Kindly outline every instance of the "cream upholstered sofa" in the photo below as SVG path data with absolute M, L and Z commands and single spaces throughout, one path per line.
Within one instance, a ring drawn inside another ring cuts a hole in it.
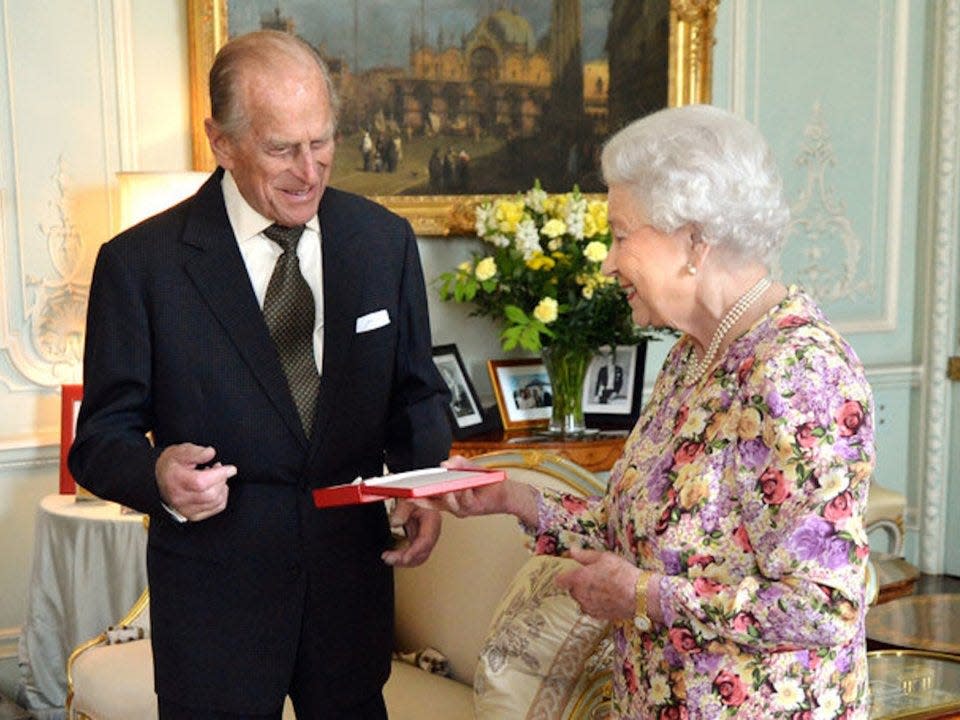
M 888 541 L 888 553 L 895 557 L 900 557 L 903 553 L 904 531 L 904 519 L 906 504 L 906 497 L 902 494 L 888 489 L 871 480 L 864 521 L 864 525 L 868 535 L 877 530 L 885 531 Z
M 581 614 L 573 600 L 556 589 L 552 578 L 573 561 L 531 555 L 527 538 L 512 517 L 495 516 L 461 519 L 445 516 L 441 537 L 428 562 L 419 568 L 396 570 L 397 649 L 400 655 L 419 655 L 429 647 L 445 657 L 449 678 L 397 659 L 384 692 L 391 720 L 431 720 L 539 718 L 589 719 L 606 702 L 610 646 L 605 624 Z M 140 720 L 156 716 L 149 637 L 147 592 L 120 625 L 143 628 L 144 638 L 113 644 L 106 633 L 78 647 L 68 660 L 68 717 L 86 720 Z M 508 469 L 513 478 L 582 495 L 602 493 L 603 489 L 595 475 L 564 459 L 543 452 L 496 452 L 471 459 L 478 464 Z M 294 718 L 288 699 L 283 718 Z

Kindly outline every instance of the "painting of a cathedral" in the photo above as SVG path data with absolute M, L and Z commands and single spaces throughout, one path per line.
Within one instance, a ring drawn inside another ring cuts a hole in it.
M 228 2 L 230 35 L 265 27 L 295 32 L 313 45 L 327 62 L 342 99 L 333 185 L 368 195 L 430 195 L 510 193 L 527 188 L 538 178 L 548 191 L 567 191 L 575 184 L 585 191 L 602 191 L 598 170 L 598 153 L 605 137 L 630 121 L 666 105 L 669 0 L 400 0 L 254 1 Z

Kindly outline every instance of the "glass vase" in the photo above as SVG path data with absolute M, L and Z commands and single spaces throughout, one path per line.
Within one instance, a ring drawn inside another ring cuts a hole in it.
M 552 403 L 552 412 L 548 431 L 552 434 L 567 436 L 583 435 L 586 431 L 582 402 L 583 388 L 586 372 L 593 354 L 592 350 L 581 348 L 568 348 L 560 346 L 549 346 L 542 349 L 542 358 L 551 383 Z

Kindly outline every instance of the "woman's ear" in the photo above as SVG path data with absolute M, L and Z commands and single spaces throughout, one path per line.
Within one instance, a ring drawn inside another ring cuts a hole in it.
M 703 238 L 702 232 L 698 226 L 694 225 L 689 225 L 689 233 L 691 249 L 696 250 L 698 245 L 705 245 Z

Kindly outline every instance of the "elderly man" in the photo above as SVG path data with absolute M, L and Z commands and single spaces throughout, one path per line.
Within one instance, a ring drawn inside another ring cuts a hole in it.
M 337 100 L 327 69 L 311 47 L 289 34 L 263 31 L 235 38 L 219 52 L 210 74 L 212 114 L 205 128 L 219 167 L 195 196 L 109 241 L 99 253 L 91 289 L 84 370 L 85 396 L 69 465 L 80 483 L 96 493 L 151 515 L 148 556 L 155 675 L 161 718 L 279 717 L 288 693 L 300 718 L 385 718 L 381 689 L 389 673 L 393 623 L 392 565 L 414 565 L 426 560 L 440 532 L 438 514 L 408 505 L 398 506 L 395 520 L 406 525 L 409 544 L 395 549 L 382 503 L 318 510 L 311 502 L 311 489 L 382 473 L 436 464 L 449 454 L 448 392 L 433 363 L 423 277 L 410 224 L 367 200 L 327 187 L 333 161 Z

